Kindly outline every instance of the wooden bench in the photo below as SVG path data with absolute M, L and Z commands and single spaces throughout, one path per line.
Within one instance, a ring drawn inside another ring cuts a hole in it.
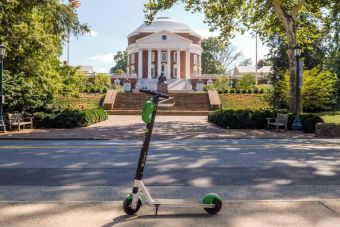
M 13 126 L 18 128 L 18 130 L 19 132 L 22 126 L 23 130 L 26 126 L 30 126 L 31 130 L 33 127 L 33 117 L 22 117 L 24 116 L 20 113 L 16 113 L 14 114 L 8 114 L 8 120 L 9 130 L 11 130 Z
M 285 131 L 287 131 L 288 119 L 288 114 L 278 114 L 276 118 L 266 118 L 267 120 L 267 128 L 269 129 L 271 125 L 276 127 L 277 132 L 278 131 L 280 126 L 285 128 Z

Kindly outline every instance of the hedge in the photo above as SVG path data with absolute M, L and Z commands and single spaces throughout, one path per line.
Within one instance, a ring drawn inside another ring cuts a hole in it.
M 274 110 L 269 109 L 263 110 L 264 109 L 256 110 L 246 109 L 242 110 L 224 109 L 220 109 L 209 114 L 208 118 L 209 122 L 213 123 L 224 128 L 237 129 L 263 129 L 267 127 L 267 118 L 275 118 L 278 113 L 287 113 L 286 111 Z M 301 119 L 303 126 L 303 130 L 306 132 L 311 133 L 315 132 L 315 124 L 323 121 L 320 117 L 314 114 L 301 114 Z M 289 113 L 288 124 L 288 129 L 290 129 L 294 119 L 294 114 Z
M 35 127 L 40 128 L 67 128 L 86 127 L 92 124 L 103 121 L 108 119 L 107 113 L 101 108 L 95 108 L 97 109 L 79 110 L 74 110 L 66 109 L 61 111 L 59 110 L 54 111 L 51 113 L 39 112 L 33 113 Z

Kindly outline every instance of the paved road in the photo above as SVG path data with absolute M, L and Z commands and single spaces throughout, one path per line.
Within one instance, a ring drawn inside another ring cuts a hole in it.
M 191 140 L 169 141 L 155 141 L 151 146 L 145 173 L 145 184 L 149 186 L 152 196 L 170 198 L 200 198 L 204 193 L 215 191 L 223 195 L 227 200 L 260 199 L 298 199 L 307 200 L 340 198 L 340 140 L 320 140 L 312 139 L 306 140 L 274 139 L 246 139 L 242 140 Z M 0 201 L 103 201 L 120 200 L 130 189 L 141 144 L 137 141 L 37 141 L 0 141 Z

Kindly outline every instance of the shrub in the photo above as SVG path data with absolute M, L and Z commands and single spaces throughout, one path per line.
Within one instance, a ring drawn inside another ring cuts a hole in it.
M 256 88 L 252 91 L 256 94 L 258 94 L 259 93 L 258 88 Z
M 326 70 L 322 71 L 320 67 L 315 67 L 314 69 L 305 71 L 304 74 L 302 90 L 302 102 L 304 111 L 313 112 L 332 109 L 336 103 L 335 89 L 336 85 L 336 76 L 331 72 Z
M 232 88 L 229 92 L 230 94 L 234 94 L 235 92 L 234 88 L 233 90 Z
M 91 93 L 96 93 L 96 89 L 93 87 L 91 87 L 90 90 Z
M 34 123 L 37 128 L 67 128 L 86 127 L 92 124 L 102 121 L 106 120 L 108 117 L 106 112 L 101 107 L 96 109 L 82 110 L 72 110 L 66 109 L 62 111 L 56 111 L 52 113 L 37 112 L 33 114 L 34 118 Z
M 236 93 L 235 91 L 236 94 L 240 94 L 240 89 L 236 89 Z
M 102 91 L 102 93 L 107 93 L 108 88 L 107 90 L 107 88 L 103 88 Z
M 257 93 L 262 94 L 264 93 L 264 89 L 260 88 L 262 89 L 259 89 L 259 92 Z
M 240 91 L 243 93 L 241 94 L 246 94 L 248 92 L 246 91 L 248 90 L 244 89 Z
M 248 89 L 247 92 L 248 94 L 252 94 L 253 92 L 253 90 L 252 89 Z
M 267 118 L 274 118 L 279 113 L 288 113 L 285 111 L 273 110 L 269 109 L 265 110 L 262 109 L 258 110 L 245 109 L 241 110 L 225 109 L 220 109 L 209 114 L 208 118 L 209 122 L 213 123 L 224 128 L 237 129 L 263 129 L 267 127 Z M 323 121 L 319 116 L 312 114 L 301 114 L 301 119 L 303 126 L 303 131 L 310 133 L 315 132 L 315 124 Z M 289 113 L 288 124 L 288 129 L 290 129 L 294 119 L 294 114 Z

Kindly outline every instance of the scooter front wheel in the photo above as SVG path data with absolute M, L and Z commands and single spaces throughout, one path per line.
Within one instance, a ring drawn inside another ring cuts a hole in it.
M 142 204 L 141 200 L 139 198 L 138 201 L 137 206 L 135 210 L 131 208 L 132 198 L 127 197 L 127 199 L 126 197 L 123 203 L 123 208 L 124 212 L 128 215 L 133 215 L 138 212 Z

